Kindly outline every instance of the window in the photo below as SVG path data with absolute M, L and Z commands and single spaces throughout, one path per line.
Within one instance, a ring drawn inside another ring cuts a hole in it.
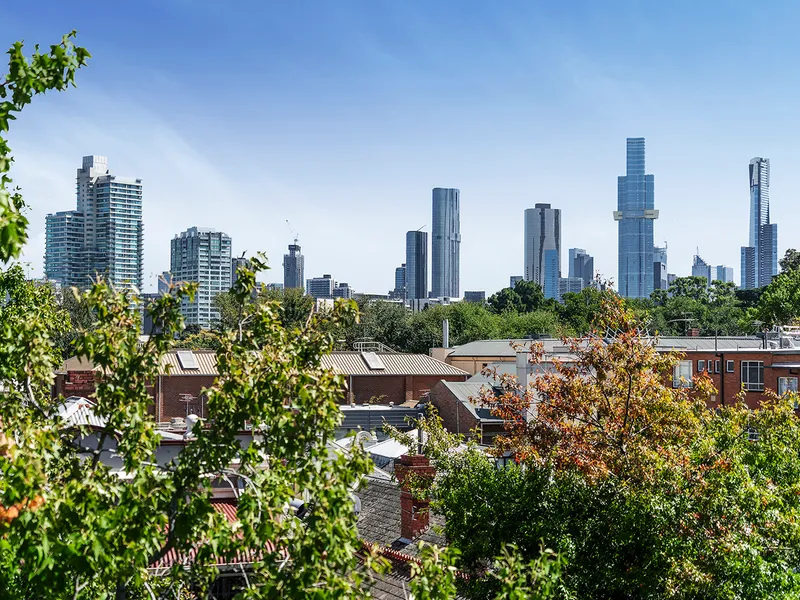
M 705 360 L 698 360 L 697 363 L 698 363 L 697 366 L 698 372 L 703 372 L 705 369 Z
M 674 367 L 673 378 L 673 388 L 692 387 L 692 361 L 681 361 Z
M 714 363 L 714 372 L 716 373 L 720 373 L 720 362 L 719 360 L 715 360 Z
M 727 360 L 726 363 L 726 372 L 731 373 L 733 373 L 735 370 L 734 360 Z
M 763 361 L 741 361 L 741 381 L 746 391 L 764 391 L 764 365 Z
M 778 377 L 778 395 L 782 396 L 788 393 L 797 393 L 798 389 L 798 377 Z

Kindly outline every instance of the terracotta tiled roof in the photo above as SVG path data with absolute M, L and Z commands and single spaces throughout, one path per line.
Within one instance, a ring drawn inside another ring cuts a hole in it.
M 177 563 L 186 565 L 190 565 L 194 561 L 195 551 L 190 551 L 188 554 L 180 553 L 173 548 L 156 562 L 150 565 L 150 570 L 157 570 L 170 568 Z M 245 565 L 249 565 L 260 560 L 259 552 L 251 550 L 249 551 L 241 552 L 232 560 L 227 560 L 223 558 L 218 558 L 216 562 L 217 566 Z M 229 522 L 233 523 L 238 520 L 236 504 L 230 502 L 216 501 L 212 501 L 212 507 L 227 518 Z M 265 550 L 269 553 L 274 552 L 275 548 L 273 544 L 267 543 Z

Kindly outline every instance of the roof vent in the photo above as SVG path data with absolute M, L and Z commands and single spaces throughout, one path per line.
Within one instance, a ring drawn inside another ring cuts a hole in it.
M 366 364 L 370 370 L 385 370 L 385 365 L 375 352 L 361 352 L 360 354 L 362 359 Z
M 178 350 L 176 354 L 181 367 L 185 370 L 199 370 L 199 365 L 192 351 L 188 350 Z

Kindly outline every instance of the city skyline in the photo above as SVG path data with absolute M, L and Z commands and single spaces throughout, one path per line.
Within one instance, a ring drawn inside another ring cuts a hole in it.
M 235 239 L 236 253 L 265 251 L 273 270 L 263 278 L 279 282 L 282 256 L 291 240 L 284 219 L 297 226 L 309 273 L 335 272 L 360 290 L 380 292 L 392 288 L 392 273 L 404 254 L 403 232 L 430 221 L 430 189 L 441 182 L 462 189 L 460 290 L 498 290 L 522 270 L 523 209 L 547 200 L 562 210 L 565 247 L 586 247 L 600 273 L 617 281 L 616 224 L 607 217 L 616 200 L 615 177 L 625 171 L 619 143 L 627 136 L 642 135 L 648 139 L 648 169 L 659 181 L 656 243 L 670 242 L 670 273 L 687 274 L 698 243 L 710 264 L 738 265 L 740 247 L 748 241 L 746 218 L 750 199 L 743 185 L 742 165 L 753 156 L 769 156 L 778 174 L 771 186 L 771 220 L 790 224 L 800 213 L 790 200 L 800 194 L 800 181 L 789 168 L 800 160 L 799 129 L 791 102 L 798 86 L 789 78 L 795 38 L 787 33 L 800 8 L 786 4 L 771 7 L 768 20 L 757 6 L 692 5 L 692 20 L 673 7 L 616 2 L 537 6 L 521 2 L 461 7 L 446 1 L 435 7 L 418 1 L 344 8 L 310 2 L 313 7 L 244 5 L 241 11 L 221 11 L 210 4 L 144 1 L 135 13 L 110 4 L 76 11 L 76 5 L 45 1 L 38 11 L 17 3 L 4 13 L 5 30 L 30 43 L 44 43 L 75 27 L 94 57 L 69 95 L 48 96 L 14 127 L 9 141 L 17 157 L 11 173 L 31 207 L 31 239 L 24 256 L 33 277 L 42 274 L 45 215 L 73 205 L 74 157 L 96 152 L 113 157 L 114 170 L 142 177 L 145 182 L 144 290 L 155 290 L 157 275 L 169 265 L 167 241 L 191 213 L 195 222 L 221 228 Z M 225 72 L 221 85 L 247 79 L 248 93 L 234 95 L 223 110 L 199 82 L 208 71 Z M 211 26 L 223 26 L 237 62 L 191 44 Z M 754 112 L 741 72 L 756 71 L 773 87 Z M 142 30 L 151 31 L 154 41 L 129 58 Z M 637 52 L 614 32 L 623 24 L 635 37 Z M 779 240 L 778 254 L 797 244 L 786 229 Z M 351 259 L 358 245 L 378 249 L 357 262 Z M 689 218 L 701 205 L 714 220 Z M 314 10 L 314 22 L 304 20 L 305 10 Z M 329 244 L 331 230 L 344 242 Z M 380 210 L 375 210 L 375 191 L 380 189 Z

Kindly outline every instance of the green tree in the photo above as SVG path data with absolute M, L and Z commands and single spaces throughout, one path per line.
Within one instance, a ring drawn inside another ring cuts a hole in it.
M 488 298 L 487 302 L 492 311 L 498 314 L 510 311 L 518 312 L 523 310 L 524 305 L 521 297 L 513 288 L 504 288 L 499 291 Z
M 799 560 L 795 551 L 800 534 L 800 422 L 794 415 L 793 398 L 772 399 L 754 413 L 741 404 L 709 412 L 705 403 L 715 391 L 705 376 L 696 377 L 693 388 L 672 388 L 670 380 L 678 355 L 660 354 L 638 334 L 640 323 L 619 299 L 608 298 L 598 323 L 598 332 L 616 331 L 615 337 L 596 334 L 570 342 L 577 364 L 557 364 L 528 390 L 506 381 L 502 395 L 487 394 L 482 401 L 508 424 L 506 436 L 499 437 L 497 451 L 516 460 L 502 470 L 474 446 L 457 454 L 430 452 L 440 470 L 432 488 L 434 507 L 444 515 L 447 539 L 461 551 L 463 569 L 482 574 L 506 544 L 514 544 L 523 561 L 540 558 L 542 543 L 558 552 L 566 562 L 560 581 L 564 594 L 580 598 L 795 598 L 800 591 Z M 747 432 L 758 431 L 755 441 Z M 535 415 L 528 411 L 535 400 Z
M 763 291 L 760 297 L 756 313 L 758 319 L 767 325 L 789 325 L 795 322 L 800 316 L 800 270 L 789 270 L 778 275 Z
M 800 252 L 793 248 L 789 248 L 785 253 L 784 257 L 779 262 L 780 267 L 782 272 L 786 272 L 800 269 Z

